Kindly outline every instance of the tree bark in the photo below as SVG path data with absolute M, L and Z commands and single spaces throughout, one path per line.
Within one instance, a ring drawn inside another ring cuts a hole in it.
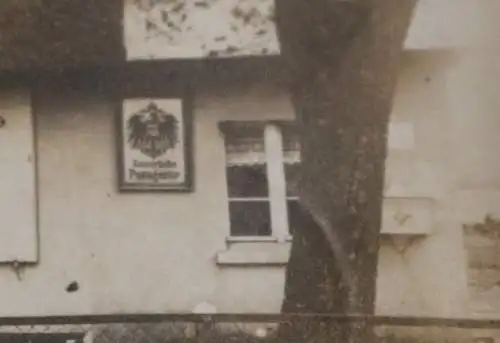
M 373 314 L 375 307 L 375 294 L 385 166 L 387 125 L 392 106 L 392 100 L 398 74 L 399 58 L 409 25 L 416 0 L 276 0 L 276 18 L 282 56 L 290 69 L 291 77 L 290 91 L 301 135 L 302 170 L 297 189 L 304 212 L 302 226 L 295 232 L 286 277 L 285 296 L 282 312 Z M 371 339 L 372 329 L 365 323 L 342 325 L 300 321 L 280 328 L 281 338 L 287 341 L 330 342 L 364 342 Z

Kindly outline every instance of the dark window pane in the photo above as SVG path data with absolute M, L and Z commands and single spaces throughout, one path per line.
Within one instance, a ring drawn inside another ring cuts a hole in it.
M 244 140 L 249 138 L 253 139 L 258 138 L 262 139 L 263 135 L 265 122 L 259 121 L 226 121 L 220 124 L 220 126 L 224 134 L 226 142 L 230 142 L 232 143 L 240 141 L 242 139 Z
M 266 172 L 266 166 L 262 164 L 257 164 L 253 165 L 230 166 L 227 169 L 228 193 L 229 197 L 268 197 L 268 186 Z
M 285 177 L 287 188 L 287 196 L 292 197 L 297 196 L 295 188 L 298 182 L 299 171 L 300 167 L 300 138 L 296 129 L 295 123 L 292 121 L 283 125 L 283 152 Z
M 285 177 L 287 192 L 287 196 L 290 197 L 297 196 L 297 193 L 295 192 L 295 188 L 297 184 L 299 175 L 300 164 L 296 163 L 292 164 L 285 164 L 284 167 L 285 173 Z
M 300 137 L 297 131 L 295 126 L 291 124 L 287 124 L 289 125 L 283 125 L 282 127 L 283 143 L 283 150 L 286 151 L 300 151 Z
M 288 212 L 289 232 L 292 236 L 293 235 L 298 225 L 303 225 L 300 223 L 304 223 L 304 215 L 303 211 L 300 206 L 298 200 L 289 200 L 291 199 L 287 200 Z
M 231 236 L 271 236 L 270 213 L 269 202 L 265 201 L 234 201 L 229 203 L 231 231 Z
M 264 139 L 263 132 L 264 134 L 262 123 L 256 122 L 255 123 L 237 122 L 227 122 L 226 125 L 225 139 L 226 153 L 230 154 L 235 153 L 241 153 L 264 152 Z

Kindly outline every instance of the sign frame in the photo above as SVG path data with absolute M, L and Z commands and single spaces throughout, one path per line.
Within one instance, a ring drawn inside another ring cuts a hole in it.
M 194 187 L 193 176 L 194 172 L 193 153 L 193 120 L 192 101 L 187 91 L 170 96 L 161 95 L 157 96 L 133 96 L 121 97 L 116 117 L 116 126 L 117 150 L 118 188 L 120 192 L 176 192 L 185 193 L 194 191 Z M 129 132 L 125 124 L 125 120 L 128 114 L 124 112 L 126 111 L 126 102 L 137 102 L 153 104 L 164 102 L 178 102 L 181 107 L 178 115 L 182 117 L 181 123 L 178 128 L 178 137 L 179 141 L 177 146 L 182 149 L 182 153 L 178 154 L 182 157 L 183 166 L 182 170 L 184 174 L 183 180 L 178 182 L 164 183 L 153 181 L 149 183 L 145 182 L 132 182 L 126 178 L 127 168 L 127 150 L 132 150 L 128 143 L 128 136 Z

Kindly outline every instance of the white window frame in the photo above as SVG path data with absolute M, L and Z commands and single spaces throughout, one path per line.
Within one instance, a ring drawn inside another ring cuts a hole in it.
M 289 236 L 289 228 L 287 204 L 286 183 L 285 171 L 284 166 L 283 137 L 281 129 L 276 123 L 266 123 L 264 129 L 264 141 L 266 160 L 268 185 L 270 206 L 271 226 L 272 236 L 277 238 L 280 241 L 285 241 Z
M 231 236 L 230 232 L 227 241 L 232 242 L 273 241 L 282 242 L 286 242 L 291 240 L 288 217 L 288 206 L 287 202 L 290 200 L 297 200 L 298 197 L 287 196 L 286 179 L 284 162 L 283 137 L 282 129 L 279 123 L 268 121 L 260 121 L 263 125 L 264 129 L 263 135 L 266 165 L 266 173 L 268 185 L 268 195 L 265 199 L 269 201 L 270 209 L 270 214 L 271 236 Z M 227 201 L 238 201 L 238 198 L 228 198 Z M 240 200 L 251 201 L 255 198 L 243 198 Z

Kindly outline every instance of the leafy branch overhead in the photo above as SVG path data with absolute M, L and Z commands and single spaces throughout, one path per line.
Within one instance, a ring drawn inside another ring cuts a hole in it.
M 200 50 L 199 57 L 208 56 L 258 55 L 275 54 L 279 52 L 274 22 L 274 0 L 253 1 L 249 0 L 130 0 L 131 11 L 137 20 L 143 20 L 145 33 L 144 38 L 152 44 L 160 45 L 165 48 L 165 56 L 158 57 L 168 57 L 168 47 L 198 46 Z

